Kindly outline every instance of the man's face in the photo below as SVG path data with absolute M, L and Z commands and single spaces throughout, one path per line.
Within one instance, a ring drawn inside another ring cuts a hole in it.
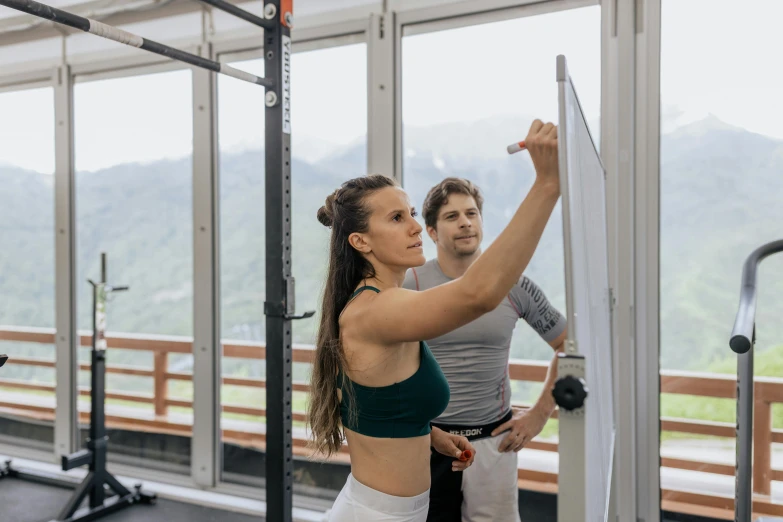
M 442 252 L 455 257 L 465 257 L 473 255 L 480 247 L 483 236 L 483 221 L 477 205 L 473 197 L 463 194 L 451 194 L 446 202 L 439 211 L 435 227 L 428 227 L 426 231 Z

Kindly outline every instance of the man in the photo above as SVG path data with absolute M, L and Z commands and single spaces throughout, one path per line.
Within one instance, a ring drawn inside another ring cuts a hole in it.
M 432 423 L 431 487 L 428 522 L 518 522 L 517 452 L 539 434 L 555 409 L 555 403 L 551 393 L 556 377 L 556 353 L 549 367 L 543 391 L 533 406 L 526 410 L 510 407 L 511 392 L 508 365 L 512 334 L 518 319 L 523 319 L 556 351 L 562 351 L 566 335 L 566 318 L 550 305 L 546 297 L 533 281 L 523 275 L 508 297 L 496 309 L 467 325 L 427 342 L 447 378 L 452 393 L 449 405 L 442 415 Z M 427 232 L 437 247 L 437 256 L 418 268 L 409 270 L 404 283 L 405 288 L 422 290 L 436 286 L 462 276 L 480 254 L 483 232 L 482 211 L 483 199 L 478 188 L 467 180 L 448 177 L 429 191 L 422 210 Z M 453 471 L 455 436 L 466 436 L 476 451 L 474 463 L 464 471 Z

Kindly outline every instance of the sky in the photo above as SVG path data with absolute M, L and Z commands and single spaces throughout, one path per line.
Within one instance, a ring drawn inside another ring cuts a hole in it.
M 564 53 L 589 122 L 597 118 L 600 110 L 600 10 L 596 6 L 403 38 L 403 119 L 405 126 L 421 126 L 515 114 L 551 120 L 557 119 L 555 56 Z M 731 124 L 783 140 L 783 106 L 776 98 L 783 76 L 778 54 L 783 47 L 783 33 L 776 22 L 783 18 L 783 3 L 776 0 L 747 0 L 739 11 L 736 3 L 725 0 L 663 0 L 662 15 L 661 95 L 666 114 L 680 114 L 677 124 L 698 120 L 710 113 Z M 192 140 L 190 71 L 178 71 L 137 77 L 78 83 L 75 89 L 75 145 L 77 170 L 94 170 L 132 161 L 145 162 L 190 155 Z M 355 142 L 366 134 L 367 117 L 366 44 L 294 54 L 292 65 L 292 126 L 295 138 L 293 153 L 313 157 Z M 0 93 L 0 161 L 51 174 L 54 168 L 54 130 L 52 89 Z M 219 75 L 219 129 L 221 150 L 232 151 L 260 145 L 263 138 L 263 89 Z M 260 61 L 234 64 L 251 72 L 260 72 Z

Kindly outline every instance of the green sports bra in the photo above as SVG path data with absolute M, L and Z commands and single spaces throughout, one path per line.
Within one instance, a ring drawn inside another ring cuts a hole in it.
M 420 366 L 412 376 L 400 382 L 385 387 L 369 387 L 358 384 L 345 377 L 352 384 L 357 412 L 354 424 L 349 422 L 348 399 L 344 396 L 340 406 L 343 426 L 355 432 L 372 437 L 385 438 L 409 438 L 430 434 L 430 421 L 438 417 L 446 408 L 450 399 L 449 384 L 425 341 L 420 341 Z M 380 293 L 376 287 L 362 286 L 351 296 L 351 300 L 361 292 L 367 289 Z M 337 386 L 341 388 L 343 373 L 340 369 Z

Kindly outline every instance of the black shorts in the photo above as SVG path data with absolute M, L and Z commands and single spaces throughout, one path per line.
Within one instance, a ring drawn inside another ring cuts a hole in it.
M 456 459 L 452 456 L 448 456 L 431 449 L 431 477 L 430 500 L 427 522 L 462 522 L 462 506 L 463 496 L 462 491 L 463 471 L 452 471 L 452 462 Z M 502 419 L 486 425 L 449 425 L 434 423 L 430 424 L 444 431 L 464 436 L 470 441 L 491 437 L 491 432 L 497 427 L 511 419 L 513 413 L 509 411 Z

